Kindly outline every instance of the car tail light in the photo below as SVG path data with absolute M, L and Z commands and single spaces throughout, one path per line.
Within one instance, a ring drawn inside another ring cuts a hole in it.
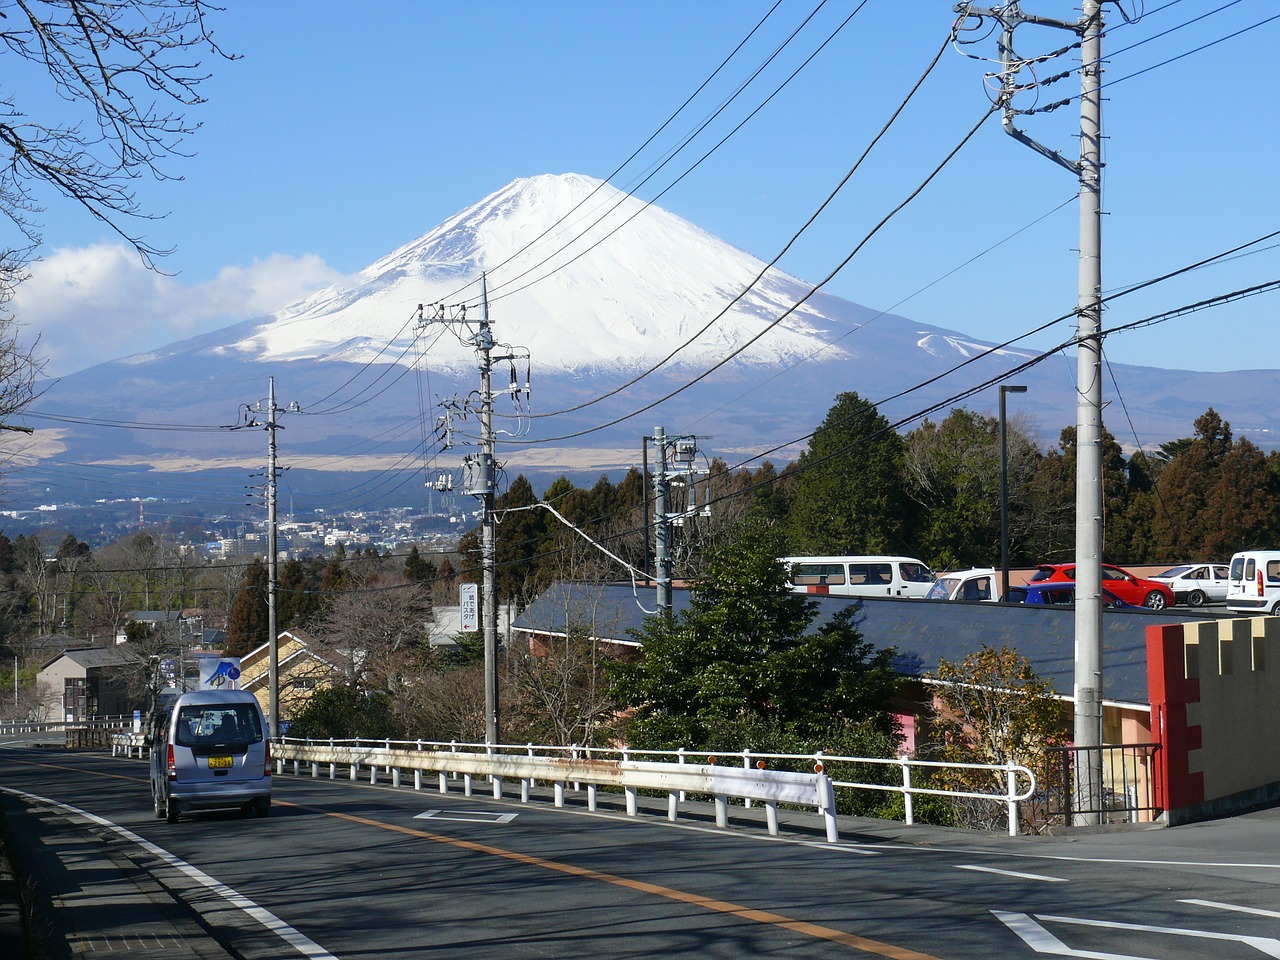
M 270 742 L 268 739 L 265 743 L 265 763 L 264 776 L 272 776 L 272 758 Z
M 167 770 L 167 779 L 171 781 L 176 780 L 176 764 L 173 744 L 167 746 L 166 764 Z
M 1260 566 L 1257 572 L 1257 579 L 1256 583 L 1257 589 L 1257 595 L 1261 597 L 1265 595 L 1263 573 L 1263 572 Z

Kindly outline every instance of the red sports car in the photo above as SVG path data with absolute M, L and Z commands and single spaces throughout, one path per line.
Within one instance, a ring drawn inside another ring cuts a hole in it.
M 1102 568 L 1102 587 L 1126 603 L 1156 610 L 1161 610 L 1174 604 L 1174 595 L 1168 586 L 1159 582 L 1134 576 L 1121 568 L 1103 563 Z M 1031 582 L 1044 581 L 1076 581 L 1076 566 L 1069 564 L 1041 564 L 1031 578 Z

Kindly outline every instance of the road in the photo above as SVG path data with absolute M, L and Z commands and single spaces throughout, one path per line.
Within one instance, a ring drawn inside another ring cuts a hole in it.
M 55 800 L 103 820 L 88 827 L 192 911 L 194 923 L 244 960 L 301 956 L 321 958 L 586 957 L 887 957 L 896 960 L 979 960 L 1044 956 L 1185 959 L 1280 956 L 1280 810 L 1175 829 L 1015 838 L 864 820 L 842 820 L 840 844 L 823 843 L 812 814 L 789 815 L 777 840 L 743 815 L 729 832 L 692 818 L 674 826 L 660 818 L 493 799 L 288 775 L 276 777 L 274 811 L 265 821 L 212 812 L 171 825 L 152 817 L 144 761 L 9 745 L 0 750 L 0 800 L 11 817 Z M 47 843 L 83 816 L 62 811 L 44 824 Z

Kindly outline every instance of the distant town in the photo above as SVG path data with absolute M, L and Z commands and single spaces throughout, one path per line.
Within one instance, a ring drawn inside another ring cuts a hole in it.
M 196 502 L 146 498 L 39 504 L 33 508 L 0 510 L 0 531 L 10 538 L 36 536 L 52 548 L 69 532 L 95 549 L 114 542 L 141 529 L 162 531 L 166 540 L 211 561 L 236 557 L 266 556 L 268 535 L 266 515 L 260 505 L 250 505 L 235 513 Z M 460 498 L 430 514 L 421 506 L 401 506 L 330 512 L 322 508 L 301 512 L 280 512 L 277 523 L 279 558 L 327 556 L 339 548 L 361 551 L 372 549 L 383 555 L 406 552 L 414 543 L 438 553 L 452 549 L 461 535 L 480 522 L 471 498 Z

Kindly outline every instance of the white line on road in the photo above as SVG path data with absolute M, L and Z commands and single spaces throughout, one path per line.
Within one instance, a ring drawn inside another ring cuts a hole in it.
M 957 865 L 956 869 L 987 873 L 1016 878 L 1055 883 L 1064 882 L 1071 882 L 1066 878 L 1029 873 L 1012 871 L 975 865 Z
M 991 912 L 1034 950 L 1040 954 L 1081 958 L 1088 960 L 1153 960 L 1153 958 L 1107 953 L 1084 951 L 1069 947 L 1042 927 L 1027 914 L 998 911 Z
M 519 815 L 515 813 L 498 813 L 490 811 L 474 811 L 452 810 L 447 812 L 433 808 L 415 816 L 414 819 L 428 819 L 465 822 L 505 824 L 514 820 Z
M 1177 902 L 1243 913 L 1271 918 L 1280 918 L 1280 911 L 1275 911 L 1200 899 L 1184 899 Z
M 1248 945 L 1270 957 L 1280 958 L 1280 941 L 1272 938 L 1222 933 L 1189 929 L 1140 924 L 1046 915 L 1037 915 L 1038 920 L 1050 922 L 1149 933 L 1243 943 Z
M 7 787 L 0 787 L 3 791 L 33 802 L 50 805 L 100 826 L 137 845 L 170 866 L 178 870 L 241 910 L 275 934 L 304 956 L 316 960 L 339 960 L 336 957 L 270 912 L 199 869 L 129 830 L 112 822 L 74 806 Z

